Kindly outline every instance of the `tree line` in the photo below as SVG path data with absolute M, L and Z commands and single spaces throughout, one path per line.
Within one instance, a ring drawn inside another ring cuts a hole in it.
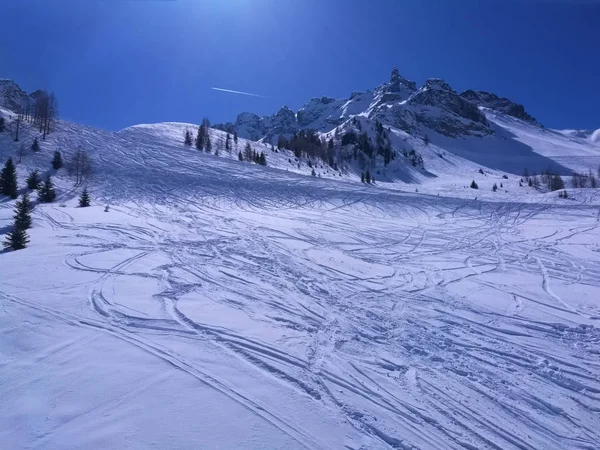
M 27 231 L 31 226 L 31 214 L 34 206 L 30 198 L 29 192 L 37 192 L 37 199 L 39 203 L 51 203 L 55 201 L 57 195 L 52 176 L 48 174 L 44 181 L 38 169 L 31 171 L 26 178 L 26 189 L 15 204 L 15 214 L 12 228 L 4 243 L 4 248 L 18 250 L 26 247 L 29 241 Z M 6 162 L 0 174 L 0 194 L 16 199 L 19 191 L 16 167 L 11 156 Z M 77 186 L 91 174 L 91 164 L 86 152 L 78 149 L 67 166 L 70 174 L 75 178 Z M 51 162 L 52 167 L 56 172 L 64 166 L 61 152 L 56 150 Z M 90 206 L 91 201 L 87 187 L 84 187 L 78 202 L 80 207 Z M 86 161 L 85 165 L 82 161 Z

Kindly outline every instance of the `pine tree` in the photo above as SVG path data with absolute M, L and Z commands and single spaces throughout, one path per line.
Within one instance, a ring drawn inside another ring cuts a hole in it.
M 52 165 L 53 169 L 57 170 L 63 167 L 63 162 L 62 155 L 60 151 L 54 151 L 54 156 L 52 160 Z
M 566 198 L 564 199 L 568 198 L 568 195 L 566 190 L 564 190 L 563 193 L 563 198 Z
M 26 248 L 26 247 L 29 242 L 29 238 L 26 231 L 22 229 L 15 228 L 7 235 L 6 241 L 4 243 L 4 247 L 8 249 L 18 250 Z
M 0 176 L 1 183 L 0 186 L 0 193 L 15 199 L 17 198 L 17 192 L 18 190 L 16 168 L 11 157 L 6 162 Z
M 41 178 L 40 174 L 38 170 L 31 171 L 26 181 L 27 185 L 27 188 L 31 190 L 37 190 L 39 187 L 41 183 Z
M 429 135 L 425 135 L 423 140 L 424 140 L 425 145 L 428 146 L 430 144 L 430 140 L 428 136 Z
M 559 176 L 561 175 L 552 175 L 550 181 L 550 187 L 551 191 L 555 191 L 557 190 L 564 189 L 565 185 L 563 179 Z
M 316 175 L 316 171 L 315 173 L 314 167 L 311 172 L 311 174 L 314 178 Z
M 258 162 L 261 165 L 266 166 L 267 164 L 266 160 L 266 156 L 265 155 L 262 151 L 259 157 Z
M 38 190 L 38 198 L 40 202 L 45 203 L 50 203 L 54 201 L 56 197 L 56 194 L 53 183 L 50 176 L 48 177 Z
M 189 130 L 186 129 L 184 136 L 184 145 L 187 146 L 191 146 L 192 144 L 192 135 Z
M 205 133 L 203 125 L 200 125 L 198 129 L 198 130 L 195 142 L 196 149 L 200 150 L 204 150 L 205 140 Z
M 236 145 L 237 147 L 238 139 L 237 131 L 234 131 L 234 135 L 233 138 L 234 142 Z
M 371 176 L 369 170 L 367 170 L 365 174 L 365 182 L 368 184 L 372 183 L 371 182 Z
M 361 172 L 361 182 L 364 183 L 365 181 L 365 177 L 364 172 Z
M 32 220 L 30 214 L 33 209 L 33 205 L 30 200 L 28 192 L 22 193 L 21 199 L 16 202 L 15 206 L 14 225 L 15 229 L 26 230 L 30 228 Z
M 495 182 L 492 188 L 493 191 L 496 192 L 498 188 L 496 183 Z
M 90 205 L 90 197 L 86 186 L 84 188 L 79 199 L 79 206 L 82 207 L 89 207 Z
M 0 117 L 0 132 L 4 132 L 5 130 L 5 119 L 2 117 Z
M 244 159 L 243 155 L 241 151 L 239 151 L 238 155 L 238 159 L 239 161 L 243 161 Z
M 531 178 L 529 178 L 528 181 L 528 186 L 531 187 L 533 186 L 533 182 Z
M 478 187 L 477 183 L 473 180 L 470 186 L 470 188 L 474 189 L 478 189 Z
M 31 146 L 31 150 L 34 152 L 39 152 L 40 150 L 40 146 L 37 138 L 38 137 L 34 138 L 34 141 Z
M 253 157 L 253 152 L 252 147 L 251 147 L 249 142 L 247 142 L 244 151 L 244 159 L 247 161 L 252 161 Z
M 225 144 L 225 149 L 228 151 L 232 150 L 231 149 L 231 145 L 230 140 L 231 140 L 229 132 L 228 134 L 227 132 Z
M 212 151 L 212 143 L 210 137 L 207 132 L 205 139 L 205 151 L 209 153 L 213 152 Z

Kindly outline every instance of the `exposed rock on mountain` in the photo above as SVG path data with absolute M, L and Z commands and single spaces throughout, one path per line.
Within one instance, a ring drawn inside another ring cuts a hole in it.
M 467 90 L 460 94 L 462 97 L 479 106 L 483 106 L 531 123 L 538 124 L 537 120 L 527 113 L 523 105 L 515 103 L 506 98 L 500 97 L 492 93 L 481 91 Z

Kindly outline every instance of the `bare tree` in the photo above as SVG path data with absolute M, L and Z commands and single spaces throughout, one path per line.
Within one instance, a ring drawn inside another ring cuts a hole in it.
M 51 127 L 58 119 L 58 105 L 54 93 L 49 94 L 45 91 L 40 91 L 37 95 L 34 107 L 34 115 L 33 119 L 34 123 L 39 126 L 39 131 L 42 135 L 43 140 L 50 133 Z
M 18 142 L 19 140 L 19 133 L 21 120 L 20 115 L 18 115 L 15 121 L 16 123 L 16 125 L 15 142 Z
M 22 143 L 21 143 L 18 149 L 17 153 L 18 159 L 18 163 L 20 164 L 22 160 L 22 158 L 26 152 L 26 148 L 24 144 Z
M 91 177 L 93 173 L 93 169 L 91 161 L 87 153 L 83 149 L 78 149 L 73 155 L 70 159 L 67 164 L 67 168 L 68 174 L 75 179 L 75 185 L 79 185 L 87 180 Z

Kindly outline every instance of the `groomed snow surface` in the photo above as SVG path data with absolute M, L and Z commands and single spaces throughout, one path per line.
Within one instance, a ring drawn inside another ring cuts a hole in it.
M 110 133 L 64 123 L 42 146 L 40 154 L 27 154 L 18 168 L 21 184 L 29 168 L 47 169 L 53 150 L 60 148 L 67 156 L 80 145 L 89 151 L 96 165 L 96 179 L 90 184 L 93 206 L 76 208 L 78 191 L 60 170 L 57 175 L 59 201 L 35 207 L 28 249 L 0 254 L 0 448 L 7 449 L 201 449 L 572 449 L 600 449 L 600 201 L 587 190 L 569 190 L 569 200 L 518 186 L 518 177 L 501 178 L 499 173 L 476 174 L 475 166 L 449 154 L 439 164 L 457 171 L 416 185 L 366 186 L 344 175 L 341 181 L 286 172 L 287 156 L 281 156 L 281 169 L 266 168 L 205 154 L 180 146 L 182 125 L 165 124 Z M 8 232 L 14 201 L 0 200 L 0 231 Z M 3 160 L 15 151 L 7 135 L 0 138 Z M 486 186 L 485 193 L 463 188 L 473 177 Z M 507 188 L 491 193 L 491 182 L 507 182 Z

